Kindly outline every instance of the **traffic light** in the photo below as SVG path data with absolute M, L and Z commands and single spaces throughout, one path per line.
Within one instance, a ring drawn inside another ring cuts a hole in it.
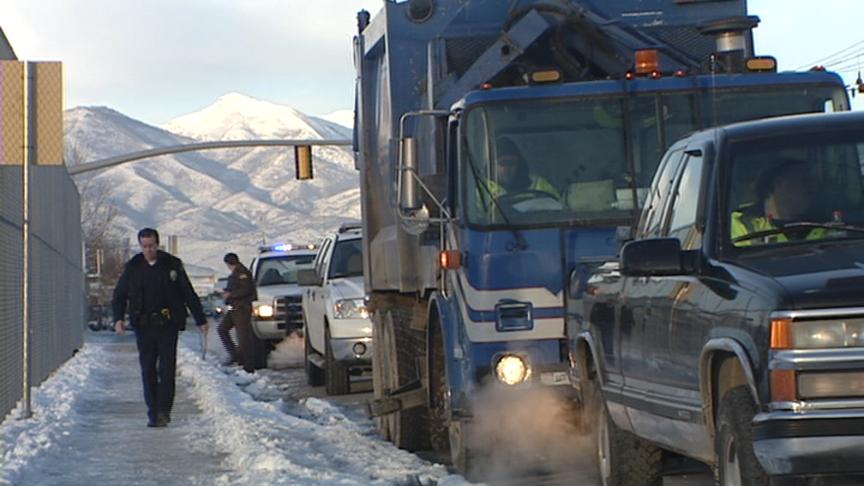
M 309 180 L 313 179 L 311 146 L 307 145 L 300 145 L 298 146 L 294 146 L 295 164 L 295 174 L 297 180 Z

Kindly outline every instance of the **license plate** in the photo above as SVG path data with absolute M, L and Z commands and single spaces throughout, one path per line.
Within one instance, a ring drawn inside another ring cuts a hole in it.
M 567 371 L 556 371 L 554 372 L 547 372 L 541 373 L 540 380 L 542 384 L 549 386 L 553 386 L 570 385 L 569 375 Z

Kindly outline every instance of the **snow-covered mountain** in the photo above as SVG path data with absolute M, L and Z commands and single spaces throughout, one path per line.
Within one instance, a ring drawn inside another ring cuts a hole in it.
M 138 228 L 154 226 L 165 236 L 175 234 L 179 236 L 179 256 L 191 264 L 211 267 L 219 273 L 223 273 L 222 254 L 234 250 L 248 263 L 262 241 L 307 243 L 316 240 L 345 221 L 355 221 L 360 219 L 358 177 L 350 151 L 345 148 L 322 147 L 313 149 L 315 180 L 295 181 L 293 151 L 289 148 L 224 149 L 186 153 L 133 162 L 98 172 L 75 176 L 80 189 L 90 178 L 110 188 L 110 199 L 120 211 L 119 224 L 133 241 Z M 305 115 L 288 107 L 231 92 L 202 110 L 176 118 L 161 128 L 145 124 L 106 107 L 79 107 L 66 111 L 66 157 L 68 165 L 151 148 L 208 140 L 249 139 L 350 139 L 350 130 L 326 120 Z

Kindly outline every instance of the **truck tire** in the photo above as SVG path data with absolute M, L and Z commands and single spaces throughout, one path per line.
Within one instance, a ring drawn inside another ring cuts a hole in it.
M 314 352 L 311 347 L 311 343 L 309 341 L 308 333 L 306 333 L 304 337 L 304 367 L 308 386 L 320 386 L 324 384 L 325 379 L 323 371 L 310 360 L 310 354 Z
M 585 392 L 585 411 L 588 415 L 588 420 L 594 417 L 593 437 L 595 446 L 594 456 L 599 483 L 603 486 L 662 486 L 662 452 L 659 448 L 628 432 L 618 428 L 610 416 L 596 379 L 591 381 Z
M 748 388 L 744 386 L 739 386 L 730 390 L 723 395 L 718 410 L 716 442 L 715 449 L 717 453 L 717 466 L 716 475 L 720 486 L 736 485 L 755 486 L 766 486 L 770 484 L 769 479 L 756 458 L 753 448 L 752 437 L 752 420 L 756 413 L 756 407 Z
M 450 415 L 448 394 L 449 388 L 446 375 L 443 335 L 441 331 L 440 324 L 436 318 L 429 322 L 430 329 L 429 386 L 431 387 L 430 394 L 432 402 L 429 412 L 430 426 L 429 424 L 430 445 L 434 451 L 446 453 L 451 451 L 449 428 Z
M 333 353 L 331 342 L 331 336 L 329 326 L 325 326 L 325 379 L 326 393 L 329 395 L 343 395 L 350 392 L 350 385 L 347 367 L 342 363 L 336 360 Z
M 373 335 L 375 339 L 373 361 L 373 386 L 375 399 L 389 397 L 389 392 L 420 378 L 417 359 L 425 354 L 425 332 L 409 328 L 412 313 L 410 307 L 392 306 L 375 313 Z M 412 451 L 429 449 L 429 437 L 428 412 L 426 407 L 416 407 L 387 414 L 376 421 L 382 436 L 393 442 L 397 447 Z
M 482 474 L 478 467 L 479 463 L 475 450 L 469 444 L 469 438 L 471 424 L 467 421 L 458 420 L 454 420 L 449 423 L 448 428 L 450 455 L 453 468 L 465 477 L 468 481 L 475 482 L 482 482 Z

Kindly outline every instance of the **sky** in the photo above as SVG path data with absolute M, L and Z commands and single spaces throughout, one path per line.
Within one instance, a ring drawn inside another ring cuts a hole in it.
M 0 23 L 20 60 L 63 60 L 66 80 L 66 106 L 104 105 L 151 124 L 160 125 L 173 118 L 203 108 L 225 93 L 235 92 L 286 105 L 315 116 L 352 108 L 354 71 L 351 40 L 356 31 L 356 12 L 364 8 L 375 14 L 384 0 L 138 0 L 0 0 Z M 760 16 L 763 23 L 755 30 L 756 53 L 776 56 L 781 70 L 796 69 L 864 40 L 861 22 L 864 4 L 856 0 L 749 0 L 749 13 Z M 847 83 L 855 82 L 858 60 L 852 58 L 852 70 L 842 73 Z M 856 109 L 864 109 L 864 94 L 853 103 Z M 864 43 L 852 51 L 862 52 L 860 63 L 864 67 Z

